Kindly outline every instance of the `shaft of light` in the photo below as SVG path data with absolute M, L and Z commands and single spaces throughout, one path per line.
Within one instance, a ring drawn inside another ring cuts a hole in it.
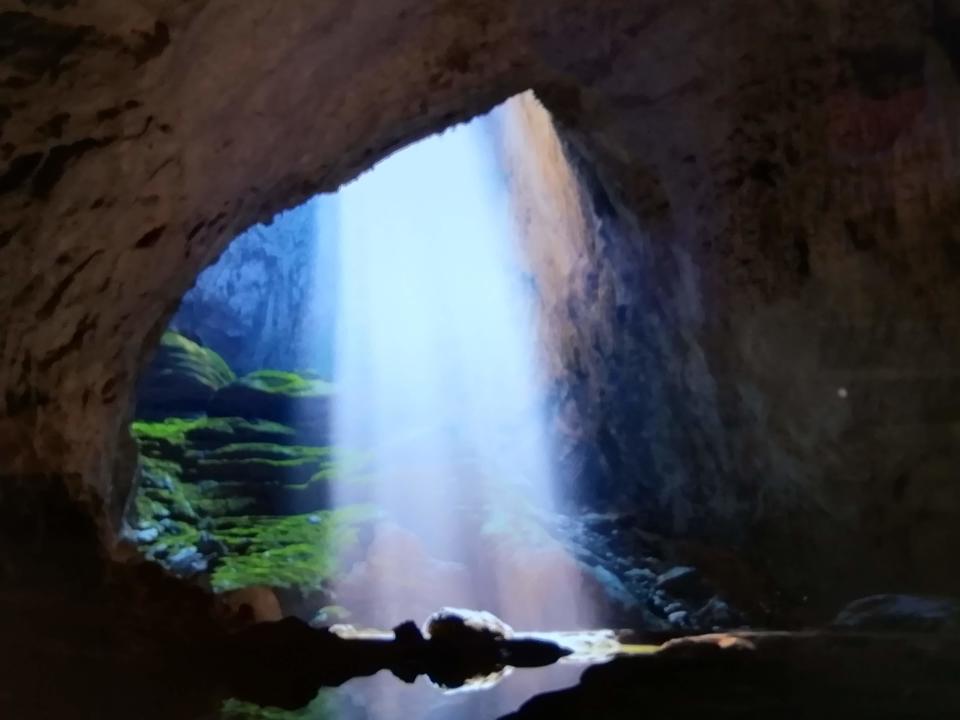
M 334 491 L 341 504 L 364 498 L 381 508 L 386 518 L 377 525 L 368 556 L 347 572 L 339 587 L 344 597 L 367 599 L 359 620 L 388 625 L 410 617 L 419 619 L 442 605 L 484 607 L 515 623 L 576 627 L 585 615 L 575 565 L 544 532 L 542 520 L 554 510 L 554 482 L 545 427 L 532 289 L 523 276 L 506 187 L 495 156 L 488 120 L 480 119 L 424 140 L 395 154 L 340 191 L 339 294 L 335 366 L 334 443 L 369 458 L 369 480 L 358 486 L 343 482 Z

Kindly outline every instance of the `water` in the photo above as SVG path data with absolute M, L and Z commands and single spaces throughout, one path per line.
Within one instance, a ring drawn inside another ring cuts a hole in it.
M 489 118 L 482 118 L 420 142 L 393 155 L 340 191 L 339 286 L 335 363 L 334 443 L 366 457 L 370 471 L 364 483 L 339 483 L 335 494 L 340 505 L 367 500 L 382 510 L 365 557 L 356 558 L 338 583 L 339 603 L 354 612 L 350 620 L 387 628 L 407 618 L 419 620 L 443 605 L 484 608 L 520 628 L 577 628 L 589 623 L 589 604 L 581 598 L 581 568 L 543 528 L 557 504 L 536 342 L 538 336 L 532 290 L 524 276 L 507 192 L 495 153 Z
M 540 694 L 576 685 L 585 667 L 581 665 L 559 664 L 548 668 L 508 670 L 494 688 L 441 692 L 422 676 L 413 684 L 403 684 L 385 670 L 370 678 L 356 678 L 335 691 L 324 691 L 335 710 L 330 720 L 421 720 L 491 720 L 513 712 L 531 698 Z

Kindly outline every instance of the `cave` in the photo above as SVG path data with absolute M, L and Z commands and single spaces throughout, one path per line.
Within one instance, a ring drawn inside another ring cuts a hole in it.
M 612 575 L 633 595 L 646 586 L 638 612 L 612 617 L 611 656 L 572 676 L 565 688 L 487 710 L 489 717 L 633 717 L 639 706 L 662 715 L 932 717 L 960 711 L 960 583 L 952 562 L 960 549 L 958 252 L 959 4 L 952 0 L 605 2 L 473 0 L 350 2 L 11 0 L 0 12 L 0 602 L 4 642 L 0 710 L 14 718 L 162 718 L 334 717 L 329 690 L 373 674 L 399 684 L 427 675 L 450 688 L 486 671 L 549 672 L 562 649 L 555 637 L 512 634 L 494 618 L 442 617 L 423 631 L 411 614 L 381 634 L 339 633 L 296 613 L 293 599 L 230 593 L 157 560 L 152 527 L 136 525 L 144 474 L 144 435 L 131 430 L 143 385 L 161 358 L 218 344 L 246 378 L 276 361 L 229 347 L 230 338 L 168 333 L 187 317 L 204 279 L 262 224 L 349 187 L 423 141 L 512 103 L 522 136 L 501 136 L 501 163 L 544 332 L 552 427 L 564 429 L 550 460 L 562 464 L 568 517 L 605 542 L 628 537 L 638 550 Z M 731 615 L 695 623 L 702 609 L 721 603 Z M 696 605 L 663 603 L 678 592 L 698 595 Z M 176 399 L 171 385 L 159 382 L 160 399 Z M 268 292 L 287 281 L 273 274 Z

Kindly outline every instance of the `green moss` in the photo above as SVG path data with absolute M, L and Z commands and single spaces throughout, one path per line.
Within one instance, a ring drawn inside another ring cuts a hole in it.
M 196 488 L 197 498 L 190 501 L 193 506 L 202 516 L 214 517 L 244 515 L 288 515 L 292 512 L 301 513 L 325 509 L 330 506 L 330 487 L 327 481 L 290 484 L 282 482 L 258 482 L 205 481 L 197 485 L 187 484 L 186 488 Z
M 135 422 L 130 429 L 141 450 L 141 483 L 134 501 L 135 525 L 161 531 L 155 542 L 144 545 L 147 554 L 161 562 L 190 546 L 198 548 L 210 561 L 212 586 L 219 592 L 254 585 L 323 589 L 335 572 L 339 552 L 357 541 L 357 525 L 372 513 L 356 508 L 329 510 L 331 478 L 357 474 L 368 460 L 358 455 L 347 455 L 325 445 L 331 386 L 314 377 L 274 371 L 260 371 L 224 387 L 215 395 L 221 399 L 233 393 L 236 403 L 215 408 L 212 400 L 206 411 L 222 413 L 222 417 L 169 417 L 153 414 L 156 420 Z M 205 351 L 182 338 L 165 338 L 166 345 L 190 353 Z M 227 377 L 220 367 L 217 382 Z M 237 410 L 252 410 L 243 419 Z M 297 423 L 298 430 L 282 423 Z
M 222 418 L 202 418 L 203 422 L 197 424 L 186 432 L 187 441 L 195 445 L 226 445 L 234 443 L 294 443 L 297 436 L 295 429 L 281 423 L 264 420 L 249 420 L 238 417 L 226 417 Z
M 249 420 L 241 418 L 212 418 L 208 417 L 186 418 L 171 417 L 160 421 L 135 421 L 131 426 L 132 435 L 140 443 L 156 441 L 169 445 L 199 444 L 210 445 L 225 445 L 244 442 L 257 443 L 278 443 L 288 440 L 292 443 L 296 436 L 296 431 L 289 427 L 279 423 L 262 420 Z
M 230 497 L 219 498 L 202 495 L 191 503 L 198 513 L 205 517 L 214 517 L 241 516 L 254 514 L 263 508 L 263 499 L 256 497 L 239 495 Z
M 211 458 L 235 458 L 239 459 L 250 458 L 279 461 L 312 459 L 317 460 L 331 456 L 333 450 L 329 447 L 323 447 L 296 445 L 282 445 L 274 443 L 237 443 L 220 447 L 206 455 Z
M 339 453 L 335 454 L 332 448 L 319 446 L 283 445 L 268 443 L 237 443 L 203 451 L 188 451 L 184 461 L 185 477 L 193 482 L 212 480 L 223 483 L 248 483 L 258 485 L 302 485 L 306 483 L 327 483 L 343 471 L 344 465 Z
M 174 481 L 174 488 L 170 490 L 155 488 L 146 488 L 140 493 L 150 500 L 166 509 L 172 519 L 187 522 L 196 522 L 199 518 L 191 503 L 186 496 L 182 484 L 178 481 Z
M 335 690 L 322 690 L 310 704 L 301 709 L 292 711 L 275 708 L 265 708 L 252 704 L 233 699 L 226 701 L 220 709 L 219 720 L 337 720 L 341 715 L 338 708 Z
M 173 331 L 168 331 L 162 336 L 158 353 L 166 363 L 162 371 L 169 374 L 188 373 L 199 379 L 205 384 L 214 389 L 225 386 L 236 379 L 236 375 L 216 352 L 200 345 Z
M 241 378 L 239 382 L 263 392 L 286 395 L 295 397 L 331 395 L 334 385 L 317 378 L 292 372 L 273 370 L 261 370 L 249 374 Z
M 216 568 L 212 578 L 214 589 L 221 592 L 253 585 L 268 585 L 274 587 L 297 587 L 305 589 L 322 589 L 336 573 L 338 555 L 358 540 L 358 524 L 374 516 L 372 509 L 364 506 L 354 506 L 331 511 L 284 517 L 242 517 L 217 519 L 213 522 L 211 531 L 230 551 Z
M 239 457 L 220 459 L 197 456 L 192 459 L 186 476 L 193 480 L 239 481 L 258 484 L 269 483 L 283 483 L 298 484 L 309 480 L 316 473 L 322 461 L 315 457 L 301 457 L 283 460 L 255 457 Z
M 138 388 L 138 416 L 142 418 L 161 419 L 167 417 L 197 416 L 203 415 L 214 393 L 234 381 L 236 377 L 221 357 L 211 350 L 203 347 L 174 332 L 166 332 L 162 338 L 156 354 L 141 378 Z
M 136 522 L 151 522 L 166 518 L 193 524 L 199 519 L 186 493 L 185 486 L 181 480 L 181 468 L 176 462 L 141 455 L 141 477 L 135 500 Z
M 141 464 L 141 471 L 146 474 L 152 477 L 159 478 L 164 476 L 179 477 L 181 473 L 181 465 L 175 461 L 143 454 L 140 456 Z
M 149 522 L 155 519 L 156 506 L 153 500 L 142 491 L 138 491 L 134 499 L 135 521 Z

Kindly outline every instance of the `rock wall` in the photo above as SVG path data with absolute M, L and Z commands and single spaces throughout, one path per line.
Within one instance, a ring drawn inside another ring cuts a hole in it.
M 77 476 L 77 493 L 101 497 L 108 518 L 118 517 L 132 477 L 126 428 L 134 380 L 183 294 L 238 231 L 352 177 L 388 151 L 532 87 L 557 119 L 590 201 L 590 241 L 561 262 L 570 283 L 545 301 L 572 326 L 562 360 L 570 401 L 589 411 L 581 434 L 600 448 L 599 492 L 667 531 L 735 542 L 762 557 L 798 590 L 822 597 L 891 586 L 960 591 L 949 564 L 960 543 L 960 485 L 956 480 L 958 309 L 958 89 L 960 7 L 952 0 L 905 3 L 892 0 L 660 0 L 583 3 L 572 0 L 390 0 L 374 3 L 245 0 L 49 3 L 6 1 L 0 8 L 0 328 L 0 450 L 7 476 Z
M 330 340 L 334 335 L 337 266 L 336 243 L 337 229 L 336 196 L 324 195 L 277 216 L 267 228 L 262 225 L 255 226 L 234 239 L 217 261 L 200 275 L 195 286 L 187 293 L 171 322 L 171 328 L 198 340 L 218 353 L 240 374 L 271 368 L 291 371 L 309 369 L 331 377 L 333 360 Z
M 823 96 L 827 124 L 781 126 L 753 152 L 753 165 L 731 175 L 732 152 L 742 152 L 752 117 L 696 152 L 693 145 L 669 147 L 670 127 L 650 137 L 643 157 L 654 169 L 635 168 L 641 187 L 621 188 L 601 180 L 584 154 L 582 136 L 566 126 L 558 140 L 544 111 L 531 99 L 510 105 L 502 143 L 531 265 L 540 292 L 566 470 L 576 497 L 635 514 L 643 528 L 728 544 L 748 554 L 801 602 L 826 603 L 880 586 L 955 592 L 943 553 L 960 547 L 951 519 L 960 511 L 960 486 L 952 475 L 960 457 L 954 438 L 960 409 L 952 389 L 958 376 L 956 324 L 941 304 L 951 289 L 952 204 L 931 213 L 926 196 L 940 196 L 944 180 L 919 181 L 917 174 L 952 114 L 934 121 L 930 94 L 955 111 L 956 84 L 942 49 L 932 42 L 923 49 L 924 104 L 913 109 L 917 87 L 902 88 L 903 78 L 887 79 L 897 100 L 856 96 L 869 90 L 854 87 Z M 878 148 L 877 125 L 893 122 L 895 101 L 913 107 Z M 899 73 L 871 55 L 869 71 Z M 638 223 L 629 209 L 643 206 L 647 215 Z M 669 175 L 677 185 L 667 195 L 662 185 Z

